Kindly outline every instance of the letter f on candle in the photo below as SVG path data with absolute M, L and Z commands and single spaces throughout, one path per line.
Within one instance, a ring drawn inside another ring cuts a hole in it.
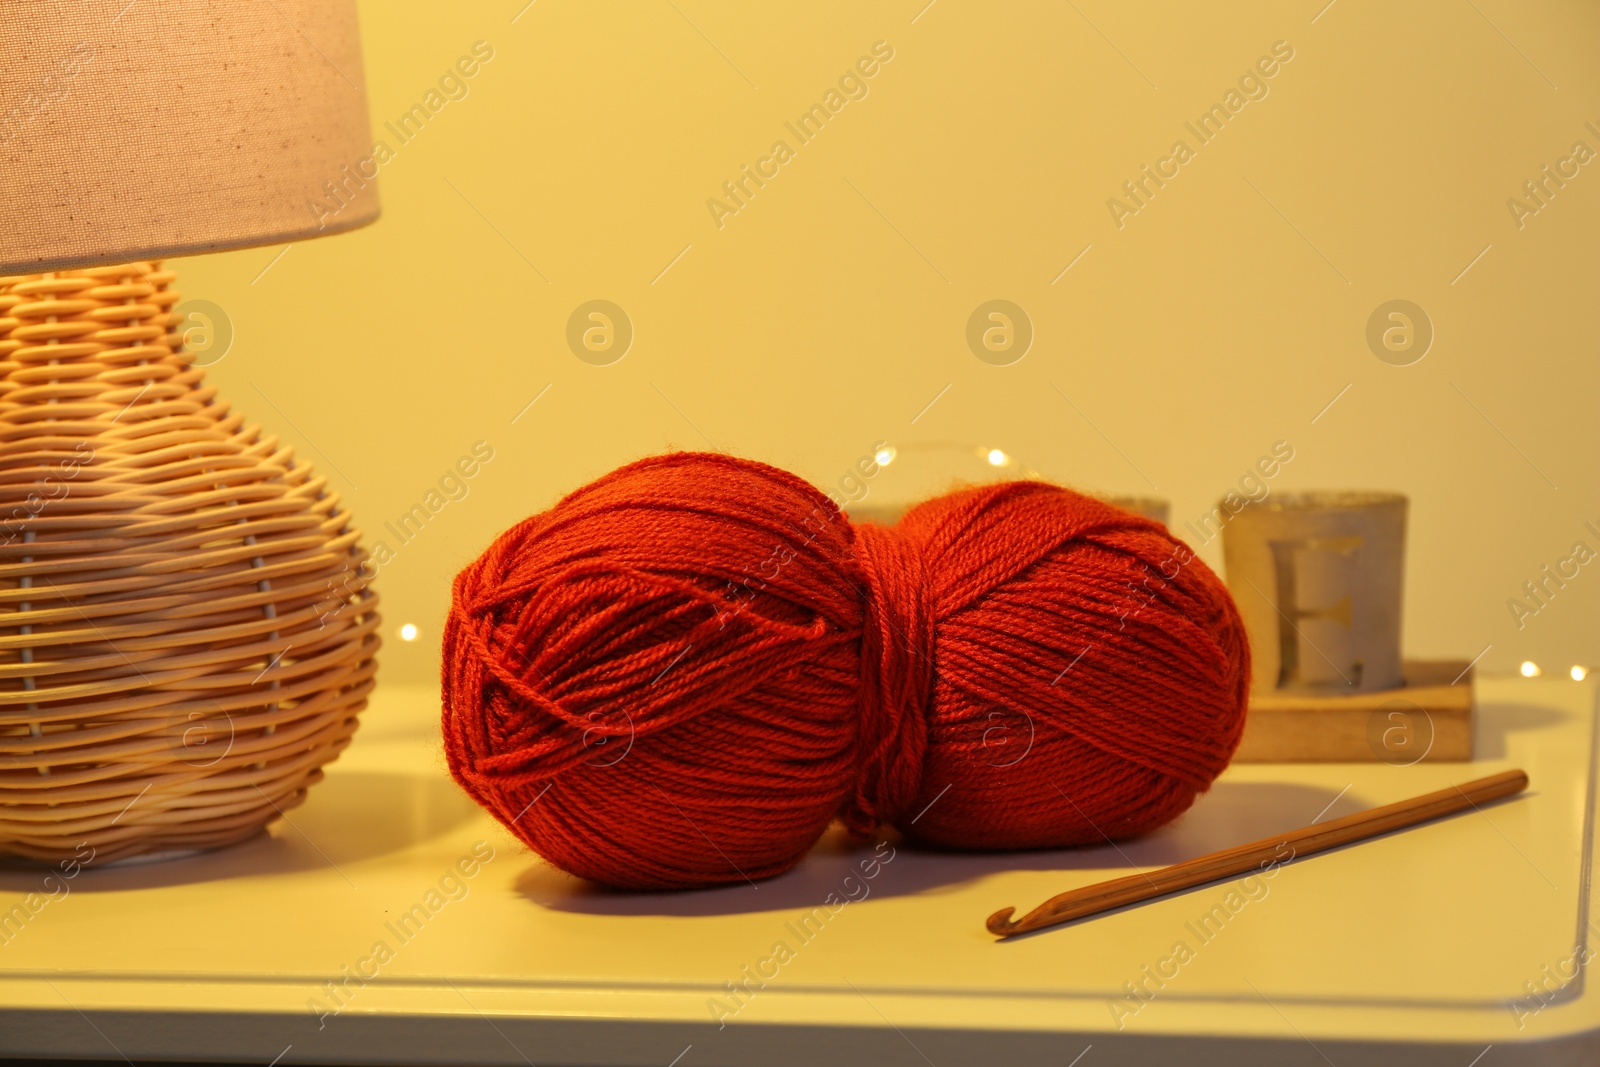
M 1314 654 L 1336 673 L 1345 685 L 1355 690 L 1361 684 L 1362 662 L 1354 657 L 1351 629 L 1353 593 L 1364 537 L 1352 536 L 1270 541 L 1275 576 L 1279 655 L 1278 688 L 1320 680 L 1325 683 L 1333 680 L 1308 676 L 1326 674 L 1313 662 L 1309 672 L 1301 644 L 1309 645 Z M 1325 639 L 1314 643 L 1302 628 L 1305 623 L 1333 623 L 1338 627 L 1313 626 Z M 1302 599 L 1323 605 L 1307 607 Z

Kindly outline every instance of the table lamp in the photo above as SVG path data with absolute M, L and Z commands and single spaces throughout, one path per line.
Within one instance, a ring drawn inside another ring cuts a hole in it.
M 6 75 L 0 97 L 0 855 L 50 864 L 95 863 L 216 848 L 248 838 L 297 803 L 349 741 L 373 684 L 379 624 L 357 531 L 328 481 L 219 397 L 184 341 L 189 331 L 162 257 L 294 241 L 367 224 L 378 215 L 363 76 L 354 0 L 276 0 L 262 4 L 166 0 L 8 4 L 0 35 Z

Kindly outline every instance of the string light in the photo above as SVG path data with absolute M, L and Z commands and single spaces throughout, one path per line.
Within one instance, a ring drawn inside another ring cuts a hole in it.
M 1588 673 L 1588 669 L 1581 665 L 1573 665 L 1570 670 L 1570 677 L 1576 681 L 1583 681 L 1586 677 Z
M 414 641 L 418 635 L 418 628 L 413 624 L 407 623 L 400 626 L 399 635 L 402 640 L 407 642 Z
M 892 446 L 886 446 L 875 453 L 874 460 L 881 466 L 886 466 L 892 463 L 897 455 L 897 450 Z
M 987 455 L 987 460 L 992 466 L 999 467 L 1004 466 L 1009 462 L 1009 458 L 1005 452 L 999 449 L 991 449 Z
M 1528 678 L 1538 677 L 1542 672 L 1538 665 L 1532 661 L 1524 661 L 1520 667 L 1520 672 L 1523 677 Z

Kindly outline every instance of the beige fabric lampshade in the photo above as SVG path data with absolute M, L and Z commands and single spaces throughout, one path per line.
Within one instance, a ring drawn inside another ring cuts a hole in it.
M 0 275 L 55 270 L 297 240 L 365 225 L 379 214 L 355 0 L 0 0 Z

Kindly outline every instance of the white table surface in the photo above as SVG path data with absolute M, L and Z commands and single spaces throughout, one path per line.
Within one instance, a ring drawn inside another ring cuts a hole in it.
M 890 1064 L 1334 1063 L 1473 1064 L 1600 1062 L 1600 997 L 1567 962 L 1597 938 L 1589 923 L 1596 755 L 1593 681 L 1480 679 L 1478 759 L 1469 764 L 1236 765 L 1184 818 L 1148 838 L 1113 848 L 987 856 L 930 854 L 899 844 L 871 880 L 859 880 L 859 863 L 873 854 L 830 835 L 796 871 L 773 881 L 680 895 L 628 895 L 598 891 L 544 865 L 481 812 L 448 780 L 436 732 L 437 695 L 429 689 L 381 688 L 354 743 L 300 807 L 258 839 L 226 851 L 167 862 L 83 871 L 0 944 L 0 1055 L 344 1063 L 695 1065 Z M 982 924 L 1001 905 L 1026 910 L 1057 892 L 1514 767 L 1529 771 L 1530 792 L 1475 812 L 1285 866 L 1259 882 L 1218 884 L 1000 944 Z M 779 940 L 793 955 L 720 1027 L 715 1003 L 749 968 L 767 968 Z M 46 888 L 41 870 L 0 869 L 4 908 Z M 371 973 L 336 1014 L 325 985 L 348 967 Z M 823 917 L 804 941 L 794 926 L 832 893 L 860 898 Z M 392 924 L 418 903 L 426 916 L 401 938 Z M 492 856 L 465 879 L 455 867 L 476 849 Z M 1155 989 L 1148 1001 L 1126 1000 L 1126 982 Z M 1552 992 L 1529 1002 L 1527 982 L 1548 981 Z M 1170 974 L 1155 988 L 1145 966 Z M 1197 925 L 1217 905 L 1225 919 Z M 1189 959 L 1168 963 L 1181 941 Z

